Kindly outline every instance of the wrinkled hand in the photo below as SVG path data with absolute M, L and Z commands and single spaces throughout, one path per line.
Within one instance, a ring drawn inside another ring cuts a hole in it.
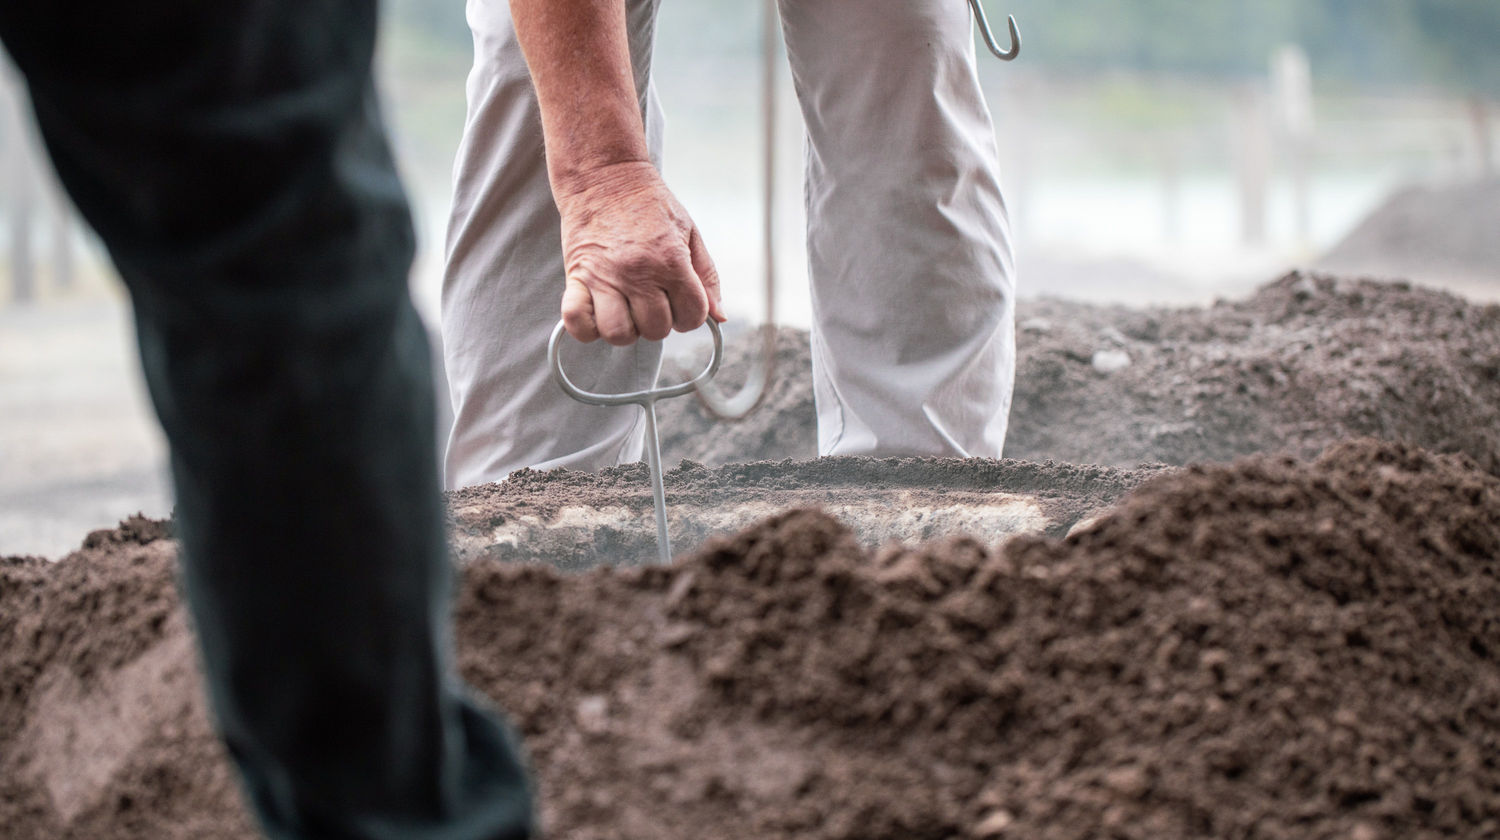
M 650 163 L 632 162 L 608 165 L 554 187 L 561 218 L 566 285 L 562 301 L 562 318 L 568 332 L 581 342 L 602 338 L 614 345 L 629 345 L 639 338 L 661 340 L 674 329 L 687 332 L 703 324 L 707 316 L 723 323 L 718 274 L 694 223 Z

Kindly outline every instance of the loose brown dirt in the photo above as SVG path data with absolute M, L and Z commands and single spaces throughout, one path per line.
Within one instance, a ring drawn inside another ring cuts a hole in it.
M 671 568 L 597 569 L 600 559 L 629 562 L 652 553 L 649 490 L 639 465 L 594 475 L 523 472 L 505 484 L 450 495 L 450 527 L 462 570 L 456 633 L 463 674 L 515 718 L 535 766 L 548 836 L 584 840 L 707 838 L 965 838 L 1490 838 L 1500 829 L 1500 309 L 1409 287 L 1292 274 L 1246 300 L 1202 310 L 1125 310 L 1040 301 L 1022 309 L 1017 399 L 1009 453 L 1031 461 L 833 459 L 675 468 L 666 487 L 681 555 Z M 0 836 L 23 839 L 247 838 L 253 835 L 204 708 L 189 630 L 172 583 L 176 550 L 164 524 L 138 519 L 92 535 L 65 560 L 0 559 Z M 765 416 L 738 431 L 732 446 L 787 447 L 811 428 L 810 394 L 798 395 L 793 358 Z M 1292 452 L 1180 469 L 1133 464 L 1227 458 L 1247 451 Z M 1339 441 L 1371 432 L 1396 442 Z M 797 336 L 783 333 L 784 352 L 795 358 Z M 700 429 L 697 442 L 730 446 Z
M 1024 537 L 997 547 L 966 538 L 869 552 L 836 520 L 810 509 L 784 513 L 668 567 L 566 575 L 546 567 L 476 559 L 465 566 L 456 616 L 463 674 L 515 717 L 535 763 L 548 836 L 574 838 L 1188 838 L 1493 838 L 1500 827 L 1500 482 L 1467 459 L 1367 441 L 1336 447 L 1312 465 L 1270 457 L 1169 472 L 1145 483 L 1105 516 L 1068 538 Z M 249 837 L 243 812 L 203 712 L 186 629 L 172 595 L 171 544 L 153 523 L 130 522 L 57 565 L 14 559 L 0 565 L 0 817 L 12 838 Z
M 1500 306 L 1475 304 L 1453 295 L 1412 286 L 1296 273 L 1266 285 L 1249 298 L 1205 308 L 1131 309 L 1052 300 L 1022 300 L 1018 307 L 1018 365 L 1006 455 L 1015 459 L 1129 467 L 1154 462 L 1179 465 L 1200 461 L 1222 461 L 1259 452 L 1282 452 L 1307 458 L 1340 441 L 1363 435 L 1412 443 L 1435 451 L 1467 453 L 1489 470 L 1500 472 Z M 806 360 L 806 335 L 784 330 L 778 384 L 765 411 L 715 434 L 699 408 L 687 399 L 661 403 L 664 462 L 685 458 L 706 463 L 816 457 L 811 375 Z M 731 345 L 734 357 L 753 351 L 751 344 Z

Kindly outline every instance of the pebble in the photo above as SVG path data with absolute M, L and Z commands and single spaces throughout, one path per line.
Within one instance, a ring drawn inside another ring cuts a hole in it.
M 576 718 L 579 729 L 589 734 L 601 734 L 608 730 L 608 702 L 605 697 L 598 695 L 591 695 L 581 699 L 578 703 L 576 709 Z
M 1007 829 L 1013 822 L 1015 818 L 1007 811 L 1000 808 L 989 813 L 974 827 L 973 836 L 982 840 L 988 840 L 1003 837 Z
M 1091 360 L 1092 366 L 1098 371 L 1106 374 L 1116 372 L 1130 366 L 1132 360 L 1127 352 L 1120 350 L 1101 350 L 1094 353 Z

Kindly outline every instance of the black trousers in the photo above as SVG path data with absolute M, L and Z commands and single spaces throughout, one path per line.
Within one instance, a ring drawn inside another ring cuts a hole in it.
M 433 448 L 434 420 L 427 339 L 406 290 L 414 236 L 370 83 L 377 3 L 372 0 L 4 1 L 0 6 L 0 36 L 27 80 L 36 117 L 63 184 L 105 243 L 132 296 L 146 381 L 171 447 L 185 593 L 196 625 L 215 718 L 266 832 L 273 838 L 521 838 L 530 830 L 530 797 L 516 748 L 500 722 L 469 700 L 453 674 L 448 607 L 451 582 Z

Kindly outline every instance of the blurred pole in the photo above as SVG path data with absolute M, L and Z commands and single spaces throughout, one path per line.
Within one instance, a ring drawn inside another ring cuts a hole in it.
M 12 132 L 10 145 L 11 153 L 10 203 L 9 212 L 11 219 L 11 269 L 13 300 L 18 303 L 30 302 L 35 296 L 35 266 L 32 247 L 32 227 L 34 208 L 34 188 L 30 177 L 28 157 L 24 144 L 16 132 Z
M 1304 249 L 1310 246 L 1312 225 L 1310 201 L 1309 167 L 1314 126 L 1314 103 L 1309 58 L 1301 46 L 1289 45 L 1280 48 L 1273 55 L 1271 63 L 1272 88 L 1275 114 L 1292 188 L 1296 247 Z
M 75 286 L 74 237 L 74 228 L 71 204 L 61 189 L 53 185 L 48 191 L 49 219 L 52 237 L 51 274 L 53 288 L 64 293 Z
M 1470 98 L 1469 107 L 1471 123 L 1473 128 L 1480 175 L 1487 178 L 1495 174 L 1495 157 L 1487 103 L 1484 97 L 1476 94 Z
M 1166 138 L 1166 142 L 1162 144 L 1160 158 L 1161 170 L 1163 234 L 1166 241 L 1175 245 L 1181 241 L 1182 173 L 1183 141 L 1179 132 L 1173 132 Z
M 1241 230 L 1242 243 L 1248 247 L 1263 246 L 1266 242 L 1267 224 L 1267 200 L 1271 168 L 1269 131 L 1264 94 L 1258 86 L 1250 85 L 1243 88 L 1235 99 L 1233 120 L 1235 168 L 1240 200 Z
M 1007 79 L 1001 89 L 1003 97 L 996 116 L 998 144 L 1005 161 L 1002 170 L 1005 203 L 1014 240 L 1020 243 L 1028 233 L 1032 207 L 1031 199 L 1036 172 L 1037 160 L 1035 145 L 1039 124 L 1031 106 L 1034 99 L 1041 99 L 1033 89 L 1034 80 L 1023 78 Z
M 14 303 L 30 302 L 35 296 L 35 279 L 32 249 L 32 220 L 34 193 L 20 100 L 19 85 L 7 66 L 0 66 L 0 125 L 3 129 L 6 184 L 4 208 L 9 220 L 9 258 L 11 298 Z

